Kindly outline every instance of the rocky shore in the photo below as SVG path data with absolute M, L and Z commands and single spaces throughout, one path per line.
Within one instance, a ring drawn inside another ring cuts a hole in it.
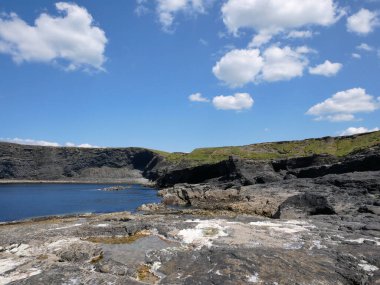
M 273 219 L 225 211 L 213 211 L 189 209 L 161 209 L 161 213 L 132 215 L 128 213 L 120 213 L 48 219 L 37 221 L 29 221 L 0 225 L 0 284 L 377 284 L 380 280 L 380 254 L 379 215 L 359 212 L 355 216 L 347 215 L 316 215 L 301 219 Z
M 48 218 L 0 224 L 0 284 L 273 284 L 380 284 L 380 145 L 376 144 L 369 147 L 361 148 L 341 157 L 324 154 L 278 159 L 255 160 L 232 156 L 225 160 L 197 165 L 171 162 L 157 154 L 139 155 L 145 159 L 144 163 L 133 158 L 141 149 L 123 153 L 130 161 L 124 162 L 112 156 L 102 156 L 107 162 L 105 167 L 94 153 L 90 160 L 98 161 L 100 168 L 109 167 L 117 160 L 122 171 L 131 169 L 157 186 L 163 203 L 142 205 L 138 214 L 122 213 Z M 14 173 L 27 176 L 20 160 L 17 167 L 2 166 L 3 172 L 15 178 Z M 73 177 L 86 177 L 82 172 L 66 159 L 66 169 L 73 168 Z M 91 166 L 88 162 L 88 154 L 82 154 L 82 163 Z M 48 174 L 37 168 L 38 175 Z M 122 173 L 118 170 L 112 174 L 116 176 Z

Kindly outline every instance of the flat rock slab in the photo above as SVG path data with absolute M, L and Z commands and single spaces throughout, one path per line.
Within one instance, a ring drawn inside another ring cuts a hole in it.
M 174 214 L 131 215 L 127 213 L 120 213 L 79 217 L 49 219 L 42 221 L 31 221 L 0 226 L 0 284 L 343 284 L 378 284 L 380 280 L 380 233 L 377 229 L 378 216 L 370 213 L 361 214 L 357 217 L 333 216 L 317 216 L 311 219 L 284 220 L 263 218 L 247 215 L 237 215 L 231 216 L 214 213 L 213 217 L 205 216 L 187 210 L 182 213 L 178 211 Z

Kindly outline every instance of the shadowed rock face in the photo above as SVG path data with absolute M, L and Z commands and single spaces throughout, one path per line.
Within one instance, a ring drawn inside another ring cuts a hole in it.
M 375 146 L 341 158 L 328 155 L 316 155 L 305 157 L 277 160 L 253 160 L 233 158 L 216 163 L 212 163 L 191 167 L 189 162 L 176 163 L 168 160 L 156 152 L 141 148 L 100 148 L 94 149 L 55 147 L 28 146 L 6 143 L 0 143 L 0 179 L 37 180 L 55 180 L 119 182 L 138 181 L 142 179 L 148 179 L 155 182 L 159 188 L 172 186 L 179 183 L 188 183 L 193 184 L 202 183 L 217 184 L 231 182 L 236 185 L 247 185 L 271 183 L 293 178 L 315 178 L 330 174 L 341 174 L 354 172 L 375 171 L 380 170 L 380 145 Z
M 159 192 L 165 204 L 188 205 L 210 210 L 226 210 L 238 213 L 252 214 L 274 218 L 285 218 L 296 219 L 316 215 L 355 215 L 359 212 L 368 213 L 380 213 L 380 146 L 375 147 L 350 155 L 340 159 L 328 156 L 317 156 L 276 161 L 265 161 L 233 160 L 229 161 L 234 173 L 205 181 L 201 184 L 174 184 Z
M 163 175 L 159 176 L 156 182 L 159 187 L 165 187 L 172 186 L 179 183 L 187 183 L 194 184 L 203 182 L 211 179 L 228 180 L 233 180 L 239 177 L 238 176 L 236 166 L 233 160 L 228 160 L 213 164 L 207 164 L 195 167 L 186 168 L 180 169 L 175 169 L 162 174 Z
M 328 155 L 314 155 L 309 157 L 305 157 L 277 160 L 253 160 L 233 158 L 214 164 L 209 164 L 193 167 L 167 165 L 154 168 L 150 173 L 155 179 L 157 184 L 160 188 L 165 187 L 169 187 L 179 183 L 184 183 L 195 184 L 200 183 L 219 184 L 228 182 L 232 182 L 236 185 L 247 185 L 262 184 L 283 181 L 284 179 L 301 178 L 316 178 L 331 174 L 340 174 L 356 172 L 380 171 L 380 145 L 340 158 Z
M 50 180 L 80 180 L 107 179 L 111 180 L 126 179 L 137 179 L 143 177 L 142 173 L 154 167 L 157 162 L 161 158 L 155 153 L 145 149 L 137 148 L 115 149 L 95 149 L 73 148 L 29 146 L 5 143 L 0 143 L 0 179 Z
M 380 171 L 360 172 L 337 175 L 328 175 L 314 179 L 294 179 L 268 183 L 243 186 L 227 184 L 214 185 L 208 184 L 178 184 L 159 191 L 164 203 L 168 205 L 188 205 L 209 210 L 226 210 L 241 214 L 251 214 L 274 218 L 283 218 L 296 219 L 319 215 L 355 215 L 360 212 L 375 213 L 380 213 Z

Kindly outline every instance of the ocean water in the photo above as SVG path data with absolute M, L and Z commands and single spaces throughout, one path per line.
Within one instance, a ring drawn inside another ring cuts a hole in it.
M 129 185 L 128 189 L 117 191 L 102 191 L 98 189 L 114 186 L 114 184 L 4 184 L 0 185 L 0 222 L 19 220 L 28 218 L 55 215 L 86 213 L 105 213 L 121 211 L 133 211 L 142 204 L 147 203 L 152 203 L 160 201 L 156 190 L 137 185 Z

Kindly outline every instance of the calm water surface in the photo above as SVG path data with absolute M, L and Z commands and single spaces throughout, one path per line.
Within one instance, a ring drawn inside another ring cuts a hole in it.
M 159 202 L 159 198 L 156 190 L 136 185 L 131 185 L 129 189 L 118 191 L 102 191 L 98 189 L 107 187 L 116 186 L 113 184 L 13 184 L 0 185 L 0 222 L 17 220 L 34 217 L 54 215 L 84 213 L 104 213 L 122 211 L 134 211 L 140 204 Z

